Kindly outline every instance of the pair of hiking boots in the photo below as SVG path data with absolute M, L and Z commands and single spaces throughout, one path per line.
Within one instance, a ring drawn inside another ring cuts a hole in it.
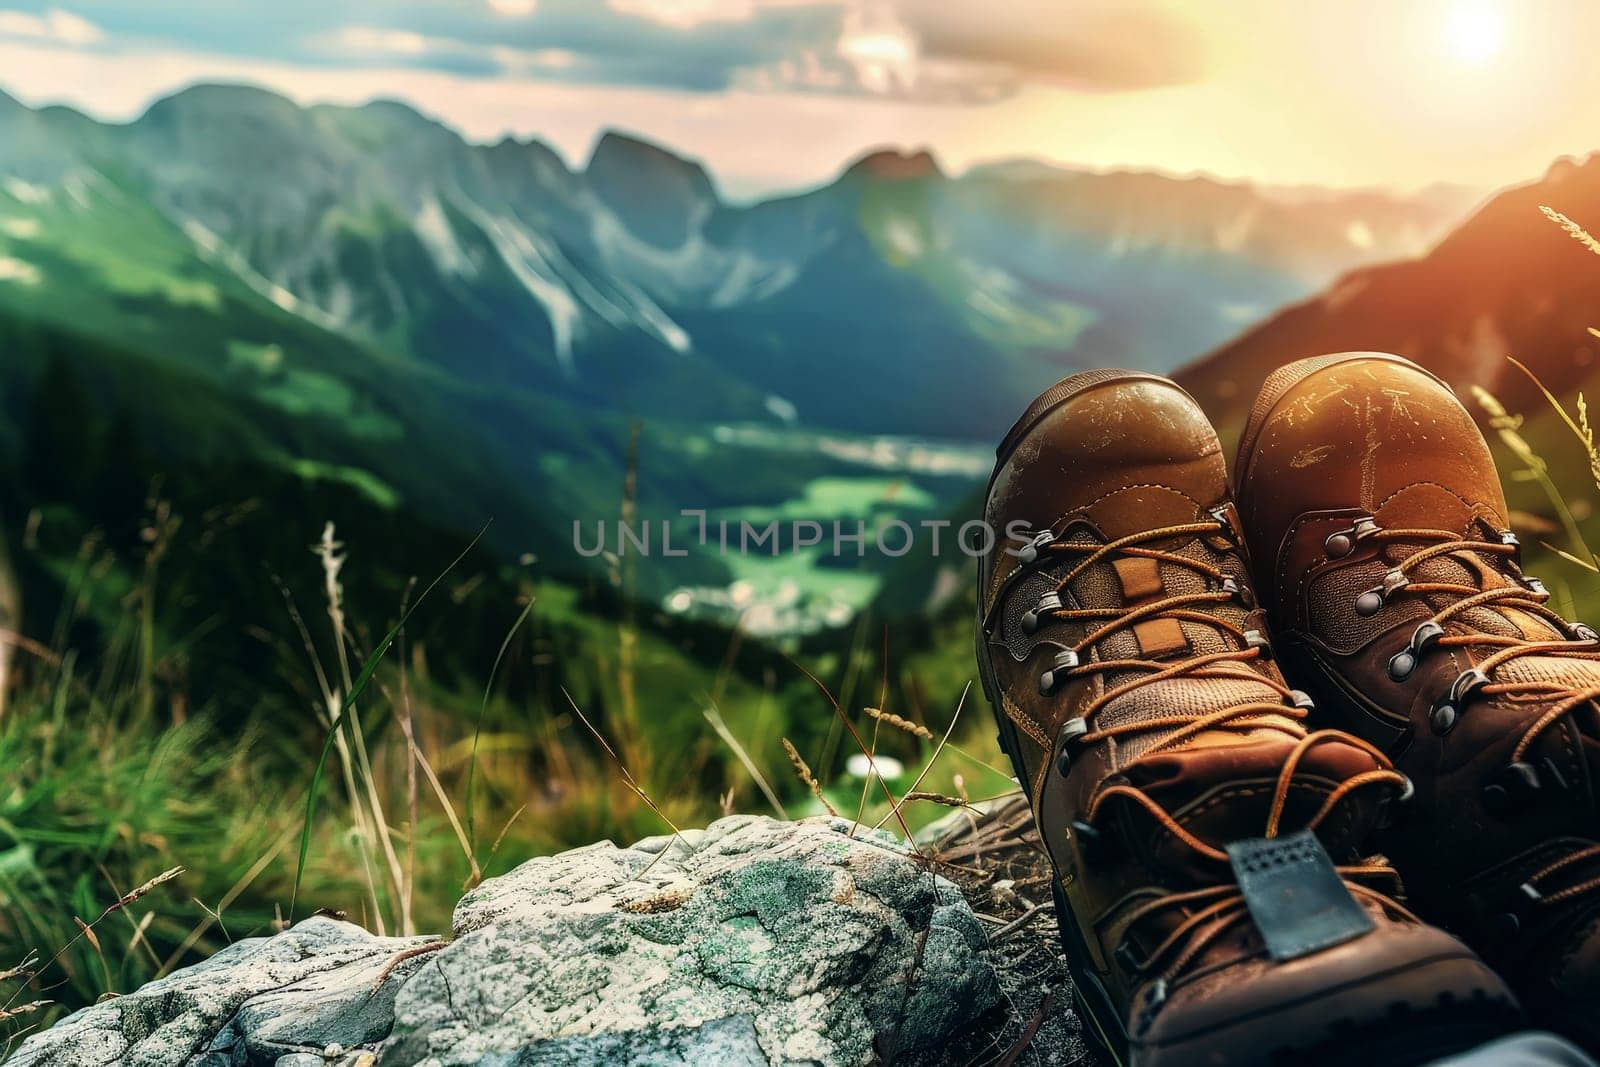
M 1171 381 L 1143 373 L 1098 370 L 1064 380 L 1039 397 L 1005 438 L 987 496 L 986 520 L 1000 535 L 980 566 L 978 658 L 986 691 L 1054 868 L 1057 911 L 1086 1030 L 1120 1063 L 1422 1063 L 1520 1027 L 1526 1016 L 1595 1052 L 1600 1042 L 1600 636 L 1550 610 L 1546 588 L 1523 571 L 1492 456 L 1473 420 L 1442 381 L 1397 356 L 1357 352 L 1296 362 L 1268 378 L 1241 440 L 1231 496 L 1220 441 L 1195 402 Z

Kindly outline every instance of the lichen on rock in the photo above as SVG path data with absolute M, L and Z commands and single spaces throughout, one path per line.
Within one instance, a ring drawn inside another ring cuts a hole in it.
M 1000 1014 L 1001 992 L 980 924 L 958 889 L 890 836 L 829 818 L 792 823 L 735 815 L 701 830 L 642 841 L 625 849 L 605 842 L 527 863 L 474 889 L 457 905 L 449 945 L 405 960 L 379 985 L 385 966 L 428 939 L 380 939 L 346 923 L 314 918 L 274 937 L 243 942 L 132 994 L 83 1010 L 24 1043 L 14 1062 L 29 1067 L 104 1064 L 455 1067 L 632 1063 L 671 1064 L 945 1062 L 959 1058 Z

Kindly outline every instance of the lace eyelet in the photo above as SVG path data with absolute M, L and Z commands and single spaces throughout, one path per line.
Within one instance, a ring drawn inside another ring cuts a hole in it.
M 1435 735 L 1443 736 L 1449 733 L 1455 726 L 1458 716 L 1456 709 L 1453 705 L 1446 703 L 1442 704 L 1436 704 L 1430 712 L 1429 718 L 1430 726 Z
M 1490 679 L 1481 671 L 1474 667 L 1462 672 L 1453 682 L 1450 691 L 1451 698 L 1458 704 L 1464 704 L 1474 698 L 1479 690 L 1490 683 Z
M 1078 841 L 1077 850 L 1085 863 L 1091 863 L 1103 858 L 1107 850 L 1107 843 L 1099 830 L 1085 820 L 1073 820 L 1070 825 L 1071 833 Z
M 1355 612 L 1364 617 L 1370 617 L 1378 613 L 1387 601 L 1410 584 L 1409 578 L 1398 569 L 1391 569 L 1385 573 L 1382 583 L 1361 594 L 1355 602 Z
M 1287 699 L 1291 707 L 1309 712 L 1315 710 L 1315 702 L 1311 696 L 1302 690 L 1295 689 L 1291 691 Z
M 1444 636 L 1444 628 L 1430 619 L 1420 624 L 1414 632 L 1410 641 L 1410 646 L 1414 652 L 1420 654 L 1425 651 Z
M 1053 531 L 1047 530 L 1038 533 L 1025 545 L 1016 552 L 1020 564 L 1030 564 L 1038 560 L 1039 550 L 1055 542 L 1055 535 Z
M 1394 682 L 1403 682 L 1413 673 L 1420 660 L 1421 655 L 1444 634 L 1443 628 L 1438 624 L 1430 620 L 1419 625 L 1405 648 L 1391 658 L 1388 665 L 1388 675 Z
M 1396 810 L 1409 803 L 1415 797 L 1415 784 L 1408 776 L 1403 776 L 1403 785 L 1399 793 L 1385 798 L 1379 802 L 1378 819 L 1380 828 L 1385 829 L 1392 827 L 1401 816 Z
M 1272 656 L 1272 648 L 1269 640 L 1259 629 L 1244 630 L 1244 637 L 1247 648 L 1258 650 L 1262 658 L 1269 660 Z
M 1448 734 L 1458 722 L 1462 710 L 1477 694 L 1478 690 L 1489 683 L 1488 677 L 1481 671 L 1474 668 L 1462 672 L 1452 683 L 1447 693 L 1436 702 L 1430 713 L 1430 724 L 1435 734 L 1441 736 Z
M 1147 1000 L 1142 1012 L 1141 1022 L 1147 1027 L 1153 1020 L 1156 1014 L 1164 1004 L 1168 996 L 1168 981 L 1164 978 L 1158 977 L 1148 985 Z
M 1523 883 L 1514 890 L 1506 904 L 1508 909 L 1492 917 L 1489 921 L 1497 934 L 1503 937 L 1514 936 L 1521 930 L 1524 916 L 1528 908 L 1543 899 L 1542 894 L 1529 883 Z
M 1248 610 L 1253 609 L 1255 605 L 1255 599 L 1249 587 L 1243 584 L 1233 576 L 1225 576 L 1220 583 L 1219 592 L 1226 594 Z
M 1583 623 L 1576 623 L 1572 625 L 1573 632 L 1579 641 L 1593 642 L 1600 641 L 1600 633 L 1597 633 L 1594 629 Z
M 1068 720 L 1062 725 L 1061 734 L 1060 749 L 1057 760 L 1057 771 L 1064 777 L 1069 774 L 1072 760 L 1071 747 L 1074 742 L 1088 732 L 1088 726 L 1086 720 L 1080 717 Z
M 1035 608 L 1031 609 L 1022 616 L 1021 623 L 1021 629 L 1025 635 L 1033 635 L 1037 630 L 1041 616 L 1060 610 L 1064 606 L 1058 591 L 1053 591 L 1042 596 Z
M 1332 558 L 1342 558 L 1349 555 L 1360 541 L 1368 539 L 1382 529 L 1372 517 L 1363 517 L 1356 520 L 1350 528 L 1329 535 L 1324 542 L 1325 551 Z
M 1056 655 L 1050 668 L 1041 674 L 1038 681 L 1039 693 L 1044 696 L 1051 696 L 1066 679 L 1066 673 L 1080 664 L 1078 653 L 1070 649 L 1064 649 Z
M 1525 589 L 1537 596 L 1549 596 L 1547 588 L 1541 580 L 1535 577 L 1529 576 L 1524 576 L 1522 583 Z
M 1113 957 L 1123 970 L 1132 973 L 1138 973 L 1141 969 L 1141 962 L 1128 941 L 1121 941 L 1113 953 Z
M 1521 761 L 1510 764 L 1498 773 L 1483 787 L 1481 794 L 1485 808 L 1492 814 L 1503 815 L 1522 808 L 1532 801 L 1542 788 L 1542 781 L 1538 768 L 1531 764 Z

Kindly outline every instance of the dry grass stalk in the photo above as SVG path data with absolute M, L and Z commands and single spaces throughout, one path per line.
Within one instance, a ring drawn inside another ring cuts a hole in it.
M 355 752 L 357 773 L 373 820 L 372 835 L 381 848 L 395 897 L 402 902 L 401 934 L 414 934 L 409 915 L 404 913 L 406 877 L 393 844 L 392 832 L 383 809 L 358 710 L 353 704 L 347 710 L 341 697 L 337 706 L 330 704 L 331 721 L 337 723 L 341 712 L 348 711 L 348 724 Z M 342 694 L 351 693 L 355 684 L 349 658 L 348 631 L 340 575 L 347 558 L 342 552 L 344 545 L 336 539 L 334 523 L 325 523 L 323 534 L 315 550 L 323 565 L 325 597 L 343 683 Z M 372 891 L 376 932 L 381 936 L 386 933 L 382 910 L 373 884 Z M 357 794 L 351 794 L 352 805 L 359 806 L 362 798 Z
M 1593 253 L 1600 256 L 1600 241 L 1591 235 L 1579 225 L 1564 214 L 1542 204 L 1539 209 L 1552 221 L 1563 228 L 1572 238 L 1582 244 Z
M 7 1021 L 38 1012 L 43 1009 L 52 1005 L 54 1001 L 44 1000 L 38 1000 L 8 1009 L 0 1009 L 0 1021 Z
M 226 910 L 280 854 L 293 841 L 295 832 L 291 829 L 280 836 L 274 846 L 257 859 L 250 869 L 224 894 L 217 906 L 217 913 Z M 215 920 L 208 913 L 202 921 L 191 929 L 184 939 L 159 967 L 154 977 L 158 979 L 173 971 L 211 927 Z M 274 931 L 280 931 L 289 928 L 280 915 L 274 924 Z
M 154 950 L 149 944 L 145 936 L 156 916 L 153 911 L 145 913 L 141 919 L 136 923 L 125 951 L 131 954 L 136 948 L 143 948 L 155 963 L 159 966 L 160 961 L 155 956 Z
M 822 681 L 814 674 L 792 658 L 785 657 L 791 665 L 815 687 L 829 703 L 835 717 L 868 762 L 869 772 L 866 781 L 867 788 L 876 779 L 890 807 L 892 816 L 899 826 L 906 841 L 919 860 L 927 863 L 927 857 L 916 843 L 915 836 L 900 810 L 900 805 L 891 788 L 878 769 L 873 748 L 867 745 L 837 699 Z M 851 831 L 853 836 L 860 823 L 859 815 Z
M 902 798 L 902 804 L 917 802 L 923 802 L 957 808 L 964 808 L 969 806 L 967 801 L 960 797 L 931 792 L 912 792 L 905 794 Z
M 789 819 L 789 815 L 769 782 L 743 746 L 733 734 L 714 705 L 704 710 L 704 717 L 721 740 L 727 745 L 750 776 L 778 817 L 785 820 Z
M 1600 451 L 1596 447 L 1593 429 L 1588 416 L 1586 400 L 1581 390 L 1576 396 L 1576 404 L 1581 441 L 1585 449 L 1591 481 L 1600 489 Z
M 83 920 L 73 915 L 73 921 L 80 934 L 98 954 L 102 952 L 98 937 L 90 927 Z
M 184 873 L 185 868 L 178 866 L 165 871 L 124 895 L 107 907 L 89 924 L 73 915 L 73 920 L 79 932 L 37 970 L 44 970 L 55 964 L 81 940 L 87 939 L 100 955 L 100 945 L 93 928 L 110 916 L 131 905 L 161 886 L 172 881 Z M 16 1010 L 12 1007 L 24 987 L 20 986 L 0 1007 L 0 1018 L 4 1018 L 6 1012 Z M 24 960 L 23 968 L 30 965 L 29 960 Z
M 35 976 L 34 966 L 37 962 L 37 954 L 31 950 L 21 963 L 11 969 L 0 971 L 0 982 L 17 979 L 30 980 Z
M 1594 555 L 1589 549 L 1581 531 L 1560 489 L 1550 476 L 1548 466 L 1521 432 L 1522 417 L 1511 415 L 1499 400 L 1481 386 L 1473 385 L 1473 397 L 1489 417 L 1489 424 L 1504 445 L 1523 465 L 1522 477 L 1539 484 L 1573 547 L 1571 552 L 1552 546 L 1554 550 L 1568 559 L 1591 570 L 1595 569 Z M 1528 375 L 1541 390 L 1575 436 L 1592 452 L 1592 442 L 1585 442 L 1583 429 L 1571 418 L 1554 397 L 1524 365 L 1512 358 L 1512 363 Z
M 950 740 L 959 721 L 971 688 L 970 680 L 964 688 L 950 722 L 927 763 L 911 785 L 910 792 L 916 792 L 932 769 L 938 762 Z M 897 809 L 888 813 L 875 825 L 875 829 L 881 829 L 890 818 L 899 816 Z
M 308 626 L 288 588 L 278 582 L 289 615 L 299 635 L 316 680 L 322 701 L 320 712 L 324 717 L 323 725 L 333 731 L 334 750 L 358 840 L 364 845 L 374 838 L 367 825 L 368 814 L 357 786 L 353 755 L 341 721 L 343 700 L 329 676 Z M 372 875 L 367 849 L 363 847 L 360 851 L 365 881 L 364 887 L 376 912 L 378 908 L 377 890 Z M 325 571 L 329 564 L 324 560 Z
M 402 679 L 401 703 L 406 707 L 404 718 L 400 718 L 402 733 L 408 756 L 408 802 L 412 812 L 412 827 L 416 827 L 415 802 L 409 795 L 412 784 L 411 779 L 419 769 L 440 804 L 458 844 L 469 865 L 469 874 L 463 885 L 463 891 L 473 888 L 482 881 L 482 869 L 476 858 L 468 829 L 464 826 L 434 768 L 416 739 L 409 706 L 408 684 Z M 414 858 L 407 872 L 407 887 L 414 885 Z M 408 844 L 408 857 L 413 852 L 415 832 L 414 828 Z M 386 687 L 379 686 L 381 691 L 389 695 Z M 500 838 L 496 838 L 497 849 Z
M 132 904 L 162 885 L 175 879 L 184 873 L 185 868 L 178 866 L 165 871 L 124 895 L 113 905 L 102 914 L 101 919 L 115 911 Z
M 507 834 L 516 823 L 527 810 L 529 804 L 525 802 L 517 808 L 504 824 L 495 839 L 491 847 L 490 854 L 491 859 L 497 854 Z M 478 879 L 481 881 L 481 874 Z
M 579 720 L 602 747 L 619 771 L 625 786 L 663 822 L 672 830 L 673 844 L 682 839 L 682 831 L 637 781 L 606 738 L 590 721 L 564 686 L 561 693 Z M 670 845 L 662 849 L 653 860 L 633 877 L 642 877 L 672 850 Z
M 906 732 L 924 740 L 933 740 L 932 731 L 923 726 L 912 722 L 896 714 L 887 712 L 873 707 L 865 707 L 864 711 L 866 715 L 884 724 Z
M 836 817 L 838 812 L 826 797 L 819 782 L 815 778 L 809 766 L 789 739 L 784 737 L 782 743 L 789 760 L 801 782 L 808 788 L 829 814 Z
M 406 761 L 406 808 L 408 816 L 404 868 L 405 879 L 401 897 L 402 923 L 409 930 L 413 924 L 416 865 L 416 845 L 419 821 L 419 788 L 416 756 L 410 756 Z M 406 632 L 403 628 L 399 636 L 398 660 L 400 680 L 400 698 L 398 702 L 391 701 L 409 753 L 415 753 L 416 747 L 406 650 Z M 401 600 L 401 615 L 404 617 L 417 583 L 414 576 L 408 582 Z
M 388 960 L 375 980 L 368 994 L 369 998 L 377 994 L 399 966 L 410 960 L 440 951 L 448 947 L 452 942 L 445 940 L 440 940 L 403 950 Z

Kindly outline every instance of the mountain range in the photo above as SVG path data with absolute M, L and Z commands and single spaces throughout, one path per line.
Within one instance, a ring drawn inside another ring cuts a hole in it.
M 1579 521 L 1600 514 L 1600 493 L 1586 453 L 1539 387 L 1576 412 L 1575 394 L 1593 386 L 1600 356 L 1600 256 L 1542 210 L 1548 208 L 1589 233 L 1600 233 L 1600 158 L 1600 154 L 1558 160 L 1537 180 L 1501 191 L 1488 199 L 1427 251 L 1348 271 L 1307 299 L 1291 303 L 1210 351 L 1168 372 L 1197 399 L 1215 424 L 1230 456 L 1263 380 L 1281 365 L 1299 358 L 1345 351 L 1380 351 L 1404 354 L 1447 381 L 1483 424 L 1498 455 L 1508 497 L 1526 533 L 1543 540 L 1562 532 L 1544 480 L 1562 496 L 1567 512 Z M 914 560 L 889 575 L 874 607 L 882 614 L 914 626 L 936 608 L 946 629 L 963 635 L 972 610 L 960 600 L 970 592 L 971 576 L 959 562 Z M 1501 445 L 1495 412 L 1480 401 L 1477 389 L 1487 390 L 1511 415 L 1510 425 L 1537 454 L 1541 478 L 1528 475 L 1526 458 Z M 963 518 L 978 513 L 982 499 L 976 490 L 950 512 Z M 1515 357 L 1538 378 L 1537 384 L 1506 357 Z M 1581 599 L 1593 592 L 1592 582 L 1572 592 Z M 1584 558 L 1582 548 L 1565 542 L 1560 546 Z
M 0 93 L 0 393 L 0 446 L 14 460 L 47 368 L 65 362 L 100 420 L 127 426 L 152 472 L 246 464 L 463 532 L 496 518 L 489 541 L 509 558 L 532 551 L 554 572 L 593 573 L 571 550 L 571 522 L 616 516 L 627 481 L 638 515 L 674 516 L 683 508 L 882 520 L 886 497 L 902 515 L 940 515 L 971 490 L 984 451 L 1028 396 L 1071 369 L 1108 362 L 1165 370 L 1356 266 L 1423 252 L 1467 210 L 1467 194 L 1441 186 L 1410 197 L 1375 192 L 1285 191 L 1143 173 L 1095 173 L 1009 162 L 950 177 L 927 152 L 875 151 L 811 192 L 744 206 L 726 201 L 703 166 L 630 135 L 606 134 L 578 169 L 536 140 L 474 144 L 403 103 L 304 107 L 258 88 L 206 85 L 164 98 L 130 124 L 105 124 L 63 107 L 31 109 Z M 738 567 L 705 553 L 639 574 L 646 595 L 728 585 Z M 800 579 L 838 585 L 840 572 L 814 563 Z
M 1506 359 L 1512 355 L 1531 368 L 1554 395 L 1565 398 L 1595 374 L 1600 341 L 1590 330 L 1600 325 L 1600 257 L 1542 211 L 1549 208 L 1591 232 L 1600 232 L 1600 153 L 1583 159 L 1558 159 L 1539 180 L 1505 190 L 1489 200 L 1425 254 L 1354 270 L 1312 298 L 1290 305 L 1175 373 L 1229 436 L 1236 435 L 1262 380 L 1281 364 L 1301 357 L 1339 351 L 1375 350 L 1399 353 L 1434 371 L 1469 400 L 1473 385 L 1488 389 L 1511 409 L 1542 418 L 1546 407 L 1534 384 Z

